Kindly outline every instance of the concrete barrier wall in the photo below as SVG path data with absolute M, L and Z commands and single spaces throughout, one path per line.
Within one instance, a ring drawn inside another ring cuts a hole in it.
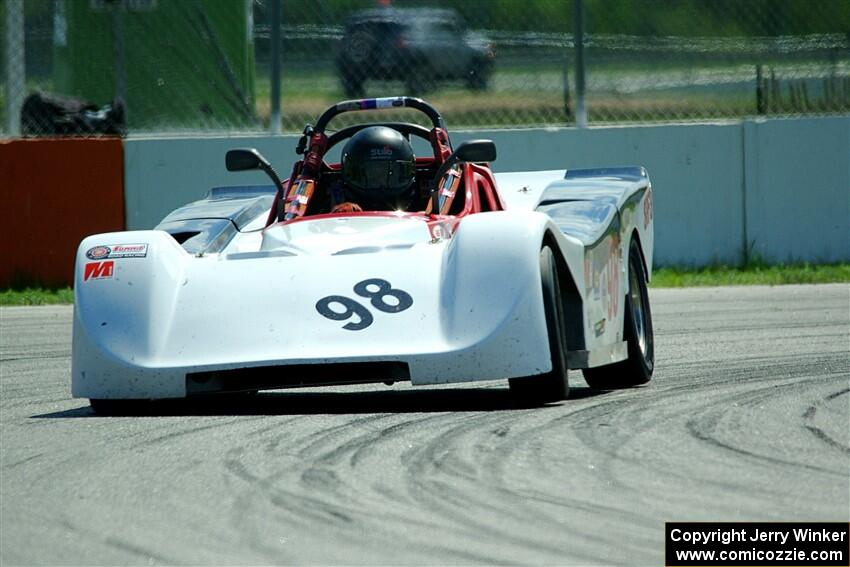
M 52 286 L 69 285 L 72 281 L 76 249 L 83 237 L 91 233 L 123 230 L 125 225 L 123 175 L 124 160 L 121 139 L 61 139 L 13 140 L 0 142 L 0 207 L 3 211 L 3 220 L 0 224 L 0 242 L 2 246 L 2 261 L 0 265 L 0 289 L 15 285 L 41 285 Z
M 269 159 L 282 179 L 287 178 L 296 156 L 294 149 L 298 139 L 294 136 L 258 137 L 186 138 L 164 139 L 130 139 L 125 141 L 125 198 L 127 230 L 150 229 L 172 210 L 186 203 L 203 197 L 211 187 L 233 185 L 270 184 L 269 178 L 260 172 L 228 172 L 225 167 L 225 152 L 230 149 L 244 147 L 255 147 Z
M 850 116 L 809 119 L 750 121 L 741 123 L 608 127 L 579 130 L 573 128 L 453 132 L 453 143 L 472 138 L 492 138 L 498 146 L 499 158 L 493 165 L 496 171 L 527 171 L 546 169 L 644 164 L 652 178 L 656 211 L 656 265 L 703 265 L 716 262 L 739 263 L 752 254 L 771 262 L 803 261 L 850 261 Z M 150 228 L 174 208 L 204 195 L 211 186 L 266 183 L 265 175 L 255 172 L 230 173 L 224 169 L 225 150 L 236 147 L 257 147 L 274 164 L 282 178 L 287 176 L 295 158 L 296 136 L 163 139 L 132 139 L 125 142 L 125 185 L 128 229 Z
M 743 170 L 741 164 L 741 130 L 739 125 L 678 125 L 666 126 L 604 128 L 586 130 L 562 129 L 551 131 L 496 131 L 473 134 L 477 137 L 492 137 L 497 144 L 499 156 L 493 167 L 498 171 L 642 165 L 648 170 L 654 189 L 656 264 L 702 265 L 716 262 L 735 263 L 742 262 L 743 226 Z
M 778 120 L 744 124 L 746 187 L 746 232 L 751 254 L 772 262 L 785 262 L 803 259 L 814 262 L 850 261 L 850 118 L 832 119 Z

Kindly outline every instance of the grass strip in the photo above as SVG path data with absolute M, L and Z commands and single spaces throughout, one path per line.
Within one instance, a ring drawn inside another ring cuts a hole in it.
M 755 264 L 744 267 L 731 267 L 723 265 L 714 265 L 703 268 L 690 268 L 670 267 L 660 268 L 653 271 L 651 287 L 656 288 L 694 287 L 701 286 L 766 285 L 803 284 L 850 282 L 850 264 L 804 264 L 776 265 Z
M 73 289 L 69 287 L 54 289 L 47 289 L 35 287 L 28 287 L 23 289 L 8 289 L 0 292 L 0 305 L 5 306 L 50 305 L 51 304 L 73 304 Z

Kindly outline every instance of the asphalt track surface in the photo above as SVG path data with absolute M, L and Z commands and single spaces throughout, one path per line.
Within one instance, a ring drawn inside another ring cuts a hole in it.
M 657 346 L 657 372 L 649 387 L 615 392 L 590 391 L 576 371 L 569 401 L 536 409 L 514 409 L 505 383 L 439 388 L 367 386 L 264 393 L 254 398 L 164 407 L 165 416 L 95 418 L 85 401 L 69 398 L 71 307 L 6 308 L 2 310 L 2 378 L 0 382 L 0 563 L 4 564 L 614 564 L 663 565 L 664 521 L 849 521 L 850 512 L 850 284 L 810 286 L 652 290 Z

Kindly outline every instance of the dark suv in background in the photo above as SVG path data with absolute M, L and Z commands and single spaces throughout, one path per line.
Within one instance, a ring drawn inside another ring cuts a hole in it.
M 409 95 L 420 95 L 434 88 L 439 82 L 449 80 L 463 80 L 469 89 L 486 89 L 491 74 L 494 54 L 490 42 L 478 33 L 467 31 L 461 18 L 455 11 L 442 9 L 401 9 L 388 7 L 357 12 L 348 19 L 336 59 L 337 68 L 345 94 L 349 97 L 363 97 L 365 81 L 372 79 L 404 81 Z

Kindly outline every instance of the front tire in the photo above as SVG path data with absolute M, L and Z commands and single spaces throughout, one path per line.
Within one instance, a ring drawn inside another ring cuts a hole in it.
M 632 239 L 629 250 L 629 290 L 625 299 L 624 335 L 628 346 L 628 359 L 617 363 L 595 368 L 589 368 L 582 370 L 589 387 L 597 389 L 619 389 L 631 387 L 649 382 L 654 369 L 654 338 L 645 271 L 637 239 Z
M 564 314 L 558 276 L 557 263 L 552 249 L 545 245 L 540 251 L 540 263 L 543 297 L 543 301 L 552 367 L 551 371 L 542 375 L 509 379 L 510 391 L 524 403 L 539 404 L 557 401 L 567 398 L 569 391 L 568 373 L 565 352 L 565 333 Z

